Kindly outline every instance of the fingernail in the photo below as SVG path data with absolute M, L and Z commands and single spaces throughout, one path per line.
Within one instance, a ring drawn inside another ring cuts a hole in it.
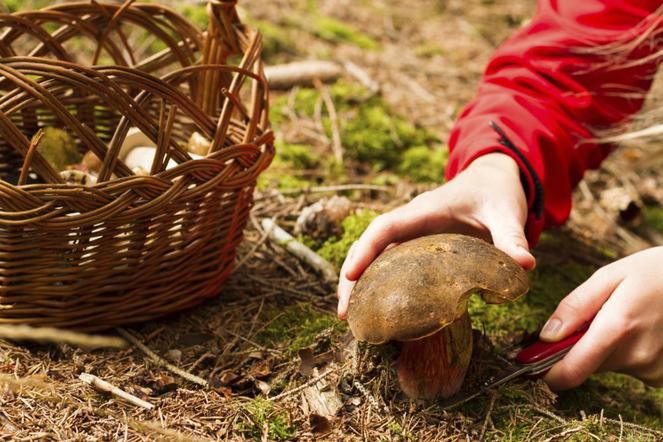
M 337 308 L 337 316 L 340 320 L 344 320 L 346 319 L 347 309 L 347 305 L 346 307 L 344 302 L 343 305 L 340 301 Z
M 554 341 L 558 339 L 558 335 L 561 331 L 562 327 L 562 321 L 556 318 L 550 318 L 546 323 L 540 333 L 540 338 L 544 340 Z
M 521 255 L 521 256 L 530 258 L 534 259 L 531 265 L 531 268 L 529 268 L 529 264 L 527 270 L 533 270 L 536 264 L 534 257 L 530 250 L 527 249 L 521 246 L 518 246 L 517 248 Z

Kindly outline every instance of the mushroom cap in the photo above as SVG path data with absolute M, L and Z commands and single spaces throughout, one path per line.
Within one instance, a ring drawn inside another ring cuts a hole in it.
M 461 317 L 467 310 L 468 299 L 472 293 L 479 293 L 487 303 L 496 304 L 510 302 L 525 294 L 529 287 L 527 275 L 521 266 L 506 254 L 492 245 L 478 238 L 457 234 L 437 234 L 422 237 L 403 243 L 381 254 L 365 271 L 359 279 L 352 292 L 348 312 L 348 322 L 353 335 L 359 340 L 377 344 L 393 340 L 405 341 L 419 339 L 435 333 Z

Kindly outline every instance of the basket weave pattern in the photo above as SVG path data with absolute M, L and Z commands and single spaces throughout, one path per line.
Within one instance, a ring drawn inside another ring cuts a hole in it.
M 250 210 L 256 178 L 273 159 L 273 136 L 268 124 L 268 91 L 262 68 L 260 35 L 240 23 L 233 2 L 216 0 L 209 3 L 210 27 L 203 33 L 174 11 L 155 5 L 72 3 L 26 13 L 0 14 L 0 269 L 0 322 L 96 330 L 145 320 L 184 309 L 217 294 L 230 273 Z M 82 154 L 92 150 L 102 163 L 97 184 L 90 186 L 68 184 L 39 152 L 40 128 L 55 127 L 68 131 Z M 136 128 L 152 140 L 156 153 L 149 175 L 139 177 L 117 157 L 129 129 Z M 194 131 L 212 141 L 205 158 L 192 160 L 184 146 Z M 30 173 L 38 179 L 25 183 Z M 166 170 L 169 160 L 178 164 Z

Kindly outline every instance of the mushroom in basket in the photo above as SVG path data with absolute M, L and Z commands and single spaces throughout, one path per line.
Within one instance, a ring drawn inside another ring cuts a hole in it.
M 118 154 L 118 158 L 124 162 L 136 175 L 149 175 L 156 152 L 156 148 L 152 140 L 137 128 L 131 127 L 128 132 Z M 66 178 L 79 178 L 78 182 L 80 183 L 80 175 L 87 177 L 88 183 L 92 184 L 96 183 L 96 178 L 102 166 L 102 161 L 92 151 L 88 151 L 83 157 L 81 162 L 71 170 L 61 173 Z M 203 158 L 200 153 L 206 152 L 211 142 L 195 131 L 191 137 L 186 147 L 189 154 L 193 159 L 198 159 Z M 169 169 L 177 165 L 176 161 L 170 160 L 165 169 Z
M 525 271 L 509 256 L 483 240 L 458 234 L 437 234 L 423 237 L 406 242 L 382 253 L 365 271 L 353 289 L 348 310 L 348 323 L 353 334 L 358 340 L 376 344 L 400 340 L 401 348 L 398 363 L 399 382 L 404 392 L 412 398 L 432 399 L 437 397 L 448 398 L 459 391 L 468 368 L 472 352 L 472 334 L 471 321 L 467 311 L 468 299 L 474 293 L 479 293 L 487 303 L 504 303 L 513 301 L 528 292 L 528 279 Z

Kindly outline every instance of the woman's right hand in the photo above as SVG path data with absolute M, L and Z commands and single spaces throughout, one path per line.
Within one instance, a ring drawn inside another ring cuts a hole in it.
M 478 158 L 452 180 L 437 188 L 419 195 L 407 204 L 379 216 L 372 222 L 359 239 L 351 248 L 341 269 L 338 290 L 338 316 L 342 319 L 346 318 L 350 295 L 356 281 L 373 260 L 388 247 L 421 236 L 443 232 L 468 234 L 491 240 L 495 246 L 511 256 L 528 271 L 535 267 L 535 259 L 529 251 L 524 231 L 528 208 L 517 163 L 507 155 L 500 153 L 491 153 Z

